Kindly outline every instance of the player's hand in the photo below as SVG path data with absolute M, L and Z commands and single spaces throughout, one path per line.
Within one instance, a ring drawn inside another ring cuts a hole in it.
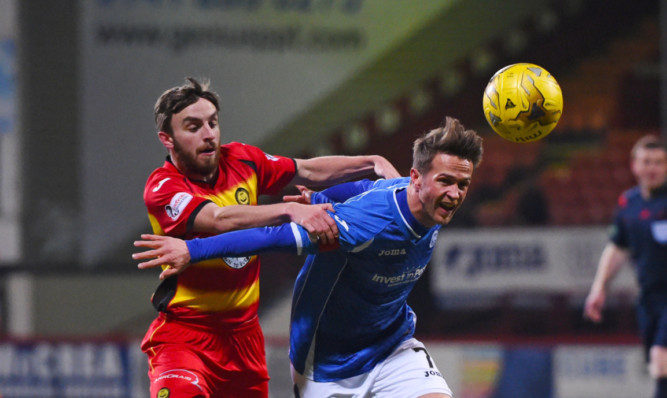
M 313 191 L 302 185 L 296 185 L 296 188 L 300 191 L 300 195 L 283 195 L 283 202 L 294 202 L 304 204 L 311 204 L 311 196 Z
M 333 205 L 329 203 L 323 204 L 309 205 L 305 205 L 297 203 L 291 203 L 289 214 L 291 221 L 305 228 L 311 235 L 316 235 L 320 244 L 331 245 L 336 244 L 339 232 L 336 223 L 326 210 L 334 212 Z
M 375 162 L 374 170 L 375 174 L 382 177 L 386 179 L 397 178 L 401 177 L 401 175 L 389 161 L 383 157 L 379 155 L 375 157 Z
M 177 238 L 150 234 L 141 234 L 141 240 L 133 242 L 135 247 L 142 247 L 152 249 L 141 252 L 133 253 L 132 258 L 136 260 L 148 260 L 138 264 L 138 269 L 143 269 L 159 267 L 164 265 L 168 267 L 163 270 L 159 277 L 161 281 L 170 276 L 176 275 L 184 271 L 189 265 L 191 257 L 185 241 Z
M 584 307 L 584 317 L 596 323 L 601 322 L 603 318 L 602 313 L 605 301 L 605 293 L 601 292 L 591 291 L 586 299 Z

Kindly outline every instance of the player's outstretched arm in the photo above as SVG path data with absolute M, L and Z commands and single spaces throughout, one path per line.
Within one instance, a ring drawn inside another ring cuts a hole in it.
M 376 155 L 371 155 L 367 156 L 326 156 L 307 159 L 295 159 L 297 166 L 297 174 L 291 183 L 310 186 L 318 186 L 329 185 L 353 179 L 366 175 L 373 172 L 377 175 L 388 179 L 400 177 L 400 174 L 390 162 L 382 156 Z
M 622 266 L 628 262 L 629 258 L 629 254 L 626 250 L 619 247 L 612 243 L 608 243 L 605 247 L 601 255 L 595 277 L 584 305 L 584 317 L 592 321 L 597 323 L 602 321 L 602 313 L 606 299 L 606 293 L 610 284 Z
M 161 266 L 167 266 L 160 275 L 160 279 L 181 273 L 187 268 L 190 262 L 197 262 L 212 258 L 247 256 L 269 251 L 291 251 L 297 254 L 317 252 L 319 245 L 316 238 L 311 238 L 308 231 L 294 223 L 274 227 L 257 228 L 235 231 L 204 238 L 200 238 L 184 241 L 177 238 L 148 234 L 141 234 L 142 240 L 133 242 L 135 246 L 149 248 L 149 250 L 132 254 L 132 258 L 136 260 L 148 260 L 139 264 L 138 268 L 143 269 Z
M 299 203 L 281 203 L 258 206 L 246 206 L 238 205 L 221 207 L 213 203 L 207 203 L 195 217 L 195 231 L 212 234 L 216 234 L 251 228 L 280 225 L 289 222 L 294 222 L 302 226 L 310 233 L 316 236 L 325 244 L 334 244 L 338 233 L 336 224 L 327 211 L 333 211 L 333 207 L 328 203 L 315 206 L 309 206 Z

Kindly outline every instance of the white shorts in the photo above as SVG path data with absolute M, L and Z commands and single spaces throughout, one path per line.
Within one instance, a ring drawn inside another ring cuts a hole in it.
M 448 385 L 422 343 L 412 338 L 402 343 L 391 355 L 368 373 L 334 382 L 316 382 L 306 378 L 292 369 L 292 379 L 295 385 L 295 397 L 302 398 L 393 398 L 397 397 L 406 398 L 415 398 L 430 393 L 441 393 L 453 396 L 452 392 Z

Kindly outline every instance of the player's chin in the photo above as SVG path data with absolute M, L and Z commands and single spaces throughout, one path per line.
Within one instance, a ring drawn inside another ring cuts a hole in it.
M 439 208 L 437 212 L 436 213 L 435 222 L 439 224 L 444 225 L 448 224 L 451 220 L 456 210 L 456 208 L 451 209 Z
M 198 164 L 199 168 L 203 171 L 207 173 L 212 173 L 216 170 L 218 163 L 217 159 L 213 156 L 202 156 L 204 157 L 200 157 Z

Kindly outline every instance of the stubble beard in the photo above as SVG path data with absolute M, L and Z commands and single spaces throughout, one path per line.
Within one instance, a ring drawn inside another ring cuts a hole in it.
M 206 179 L 206 177 L 211 177 L 216 172 L 220 157 L 220 152 L 218 148 L 216 151 L 215 156 L 211 157 L 206 157 L 202 160 L 198 158 L 197 153 L 190 153 L 184 150 L 177 141 L 174 141 L 174 154 L 189 173 L 198 175 Z

